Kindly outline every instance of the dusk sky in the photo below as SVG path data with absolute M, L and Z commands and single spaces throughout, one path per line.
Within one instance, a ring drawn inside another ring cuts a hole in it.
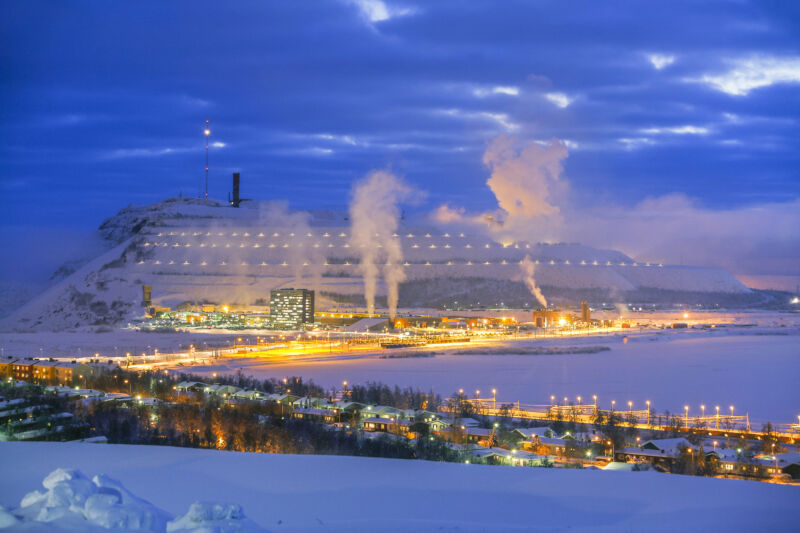
M 496 208 L 498 202 L 486 184 L 490 171 L 481 160 L 492 140 L 505 133 L 522 144 L 561 139 L 569 154 L 563 161 L 571 211 L 609 209 L 639 212 L 653 204 L 687 214 L 687 223 L 714 226 L 708 238 L 726 244 L 743 230 L 753 240 L 772 235 L 776 225 L 797 223 L 800 196 L 800 4 L 795 2 L 507 2 L 501 13 L 496 2 L 402 2 L 380 0 L 262 2 L 4 2 L 0 4 L 0 231 L 13 244 L 44 229 L 88 231 L 129 203 L 148 203 L 179 194 L 197 196 L 204 178 L 203 121 L 211 120 L 210 196 L 225 199 L 233 170 L 242 172 L 243 196 L 257 199 L 288 199 L 293 207 L 346 208 L 352 183 L 372 169 L 390 169 L 428 195 L 420 208 L 429 210 L 446 203 L 473 213 Z M 748 253 L 775 254 L 763 269 L 719 263 L 739 274 L 800 276 L 798 227 L 780 228 L 774 242 L 748 243 Z M 592 244 L 625 245 L 593 237 Z

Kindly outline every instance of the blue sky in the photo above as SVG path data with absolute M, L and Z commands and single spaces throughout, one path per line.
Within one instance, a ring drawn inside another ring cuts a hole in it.
M 152 202 L 174 194 L 197 195 L 204 177 L 203 122 L 211 119 L 211 196 L 226 198 L 232 170 L 242 171 L 244 196 L 262 199 L 289 199 L 294 207 L 344 207 L 353 182 L 372 169 L 391 169 L 428 194 L 423 210 L 447 203 L 476 212 L 496 207 L 482 157 L 492 139 L 505 134 L 527 143 L 559 138 L 570 151 L 563 163 L 572 208 L 635 207 L 647 199 L 683 195 L 699 210 L 731 213 L 761 206 L 790 207 L 800 195 L 800 6 L 794 2 L 506 2 L 400 2 L 375 0 L 264 2 L 57 2 L 9 0 L 0 6 L 0 118 L 4 127 L 0 149 L 0 227 L 92 228 L 126 204 Z M 773 270 L 791 274 L 792 255 Z M 782 247 L 798 244 L 796 231 Z

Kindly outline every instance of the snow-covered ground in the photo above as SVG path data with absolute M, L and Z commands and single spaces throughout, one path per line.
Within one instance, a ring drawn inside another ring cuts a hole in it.
M 702 403 L 710 415 L 718 404 L 725 415 L 733 404 L 736 414 L 750 413 L 752 422 L 797 423 L 800 407 L 800 335 L 797 329 L 787 328 L 756 334 L 701 333 L 695 332 L 631 335 L 625 344 L 621 336 L 519 342 L 515 346 L 596 345 L 611 347 L 610 351 L 587 354 L 533 355 L 458 355 L 442 350 L 434 358 L 407 358 L 379 359 L 388 352 L 332 360 L 325 358 L 292 362 L 275 362 L 263 359 L 225 359 L 212 367 L 192 367 L 194 373 L 232 373 L 241 368 L 248 374 L 263 378 L 271 377 L 302 376 L 327 387 L 340 386 L 345 379 L 352 384 L 377 380 L 390 385 L 409 386 L 448 395 L 462 388 L 471 395 L 478 389 L 483 397 L 491 396 L 491 389 L 496 388 L 498 401 L 537 404 L 549 403 L 550 396 L 575 398 L 580 395 L 587 402 L 596 394 L 602 407 L 608 408 L 613 399 L 619 409 L 626 409 L 628 401 L 634 401 L 634 408 L 643 408 L 648 399 L 657 412 L 683 413 L 683 405 L 690 405 L 690 414 L 699 416 Z
M 754 482 L 639 472 L 614 472 L 490 466 L 347 457 L 255 454 L 178 448 L 68 443 L 0 443 L 0 505 L 14 509 L 26 493 L 41 488 L 41 480 L 58 467 L 77 468 L 90 477 L 103 473 L 119 481 L 133 494 L 174 515 L 182 515 L 194 501 L 232 502 L 241 505 L 249 519 L 273 532 L 342 531 L 568 531 L 791 531 L 797 524 L 798 487 Z

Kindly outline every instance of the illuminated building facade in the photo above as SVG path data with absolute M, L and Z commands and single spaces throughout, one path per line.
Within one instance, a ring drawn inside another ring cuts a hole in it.
M 288 288 L 286 289 L 278 289 L 270 291 L 270 320 L 272 327 L 279 329 L 296 329 L 301 327 L 305 324 L 314 322 L 314 291 L 303 289 L 298 289 Z

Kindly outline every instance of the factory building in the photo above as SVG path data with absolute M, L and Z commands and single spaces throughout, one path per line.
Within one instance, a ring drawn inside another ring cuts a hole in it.
M 302 327 L 303 324 L 309 324 L 314 322 L 314 291 L 303 289 L 298 289 L 288 288 L 272 290 L 270 294 L 270 322 L 273 327 L 279 329 L 296 329 Z
M 575 324 L 577 318 L 574 314 L 557 310 L 552 310 L 542 309 L 533 312 L 532 319 L 537 328 L 548 328 Z
M 581 301 L 581 320 L 586 324 L 591 324 L 591 314 L 589 306 L 587 301 Z

